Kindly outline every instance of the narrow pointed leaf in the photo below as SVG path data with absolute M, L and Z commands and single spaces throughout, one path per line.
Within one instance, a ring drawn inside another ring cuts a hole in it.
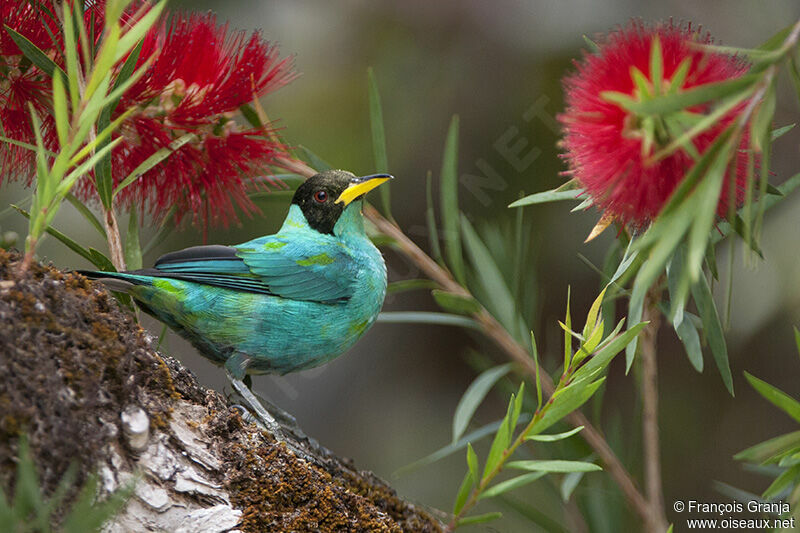
M 530 440 L 542 442 L 552 442 L 566 439 L 580 432 L 585 426 L 580 426 L 566 432 L 555 434 L 545 434 L 531 435 L 525 438 L 526 440 Z
M 556 460 L 523 460 L 521 461 L 512 461 L 506 464 L 507 468 L 531 471 L 560 473 L 571 472 L 589 472 L 603 470 L 599 465 L 592 463 L 580 461 Z
M 457 524 L 459 527 L 463 526 L 474 525 L 484 523 L 501 518 L 503 513 L 497 512 L 491 512 L 483 514 L 460 519 Z
M 495 384 L 512 369 L 512 363 L 507 363 L 482 372 L 469 386 L 458 403 L 453 420 L 453 436 L 452 441 L 455 442 L 462 436 L 479 405 L 482 403 L 488 393 Z
M 494 497 L 499 495 L 529 484 L 547 475 L 546 472 L 530 472 L 499 483 L 490 487 L 481 493 L 478 498 L 479 500 Z
M 463 436 L 458 442 L 449 444 L 420 459 L 402 467 L 392 474 L 396 477 L 407 472 L 413 471 L 438 461 L 455 453 L 469 445 L 485 438 L 495 433 L 503 422 L 502 420 L 497 420 Z M 530 421 L 531 416 L 527 413 L 523 413 L 518 420 L 518 425 L 525 424 Z
M 579 408 L 591 397 L 604 382 L 605 378 L 601 378 L 591 384 L 584 381 L 575 382 L 563 389 L 551 398 L 552 405 L 547 406 L 543 416 L 533 426 L 530 432 L 531 435 L 540 433 L 565 417 L 565 416 Z
M 445 245 L 445 256 L 448 266 L 457 280 L 463 284 L 465 280 L 465 275 L 461 243 L 460 221 L 461 215 L 459 210 L 458 195 L 458 176 L 457 172 L 458 150 L 459 120 L 458 115 L 454 115 L 451 121 L 446 138 L 440 175 L 441 212 Z
M 113 193 L 114 197 L 132 183 L 138 179 L 144 174 L 153 168 L 196 137 L 194 134 L 190 133 L 184 135 L 172 142 L 169 146 L 162 148 L 149 157 L 139 165 L 121 182 L 114 188 Z
M 25 57 L 49 76 L 53 76 L 54 72 L 59 71 L 63 75 L 63 79 L 67 79 L 66 73 L 45 53 L 34 44 L 27 38 L 8 26 L 4 25 L 5 30 L 14 42 L 20 49 Z
M 106 237 L 106 233 L 104 228 L 100 221 L 88 207 L 71 193 L 68 193 L 65 197 L 70 203 L 98 232 L 105 240 Z
M 475 482 L 470 472 L 468 470 L 458 490 L 454 505 L 453 512 L 454 515 L 458 515 L 463 508 L 475 483 Z
M 446 311 L 458 314 L 471 315 L 480 311 L 481 305 L 472 297 L 460 295 L 438 289 L 434 289 L 431 294 L 439 306 Z
M 370 66 L 368 70 L 369 102 L 370 120 L 375 167 L 376 172 L 386 173 L 389 171 L 383 115 L 380 96 L 373 70 Z M 391 207 L 389 182 L 379 189 L 384 213 L 387 217 L 391 219 Z
M 744 374 L 751 385 L 760 395 L 777 407 L 782 410 L 796 421 L 800 423 L 800 403 L 784 392 L 776 387 L 746 372 Z
M 699 280 L 693 284 L 691 290 L 703 324 L 703 330 L 724 384 L 732 396 L 734 395 L 732 379 L 728 357 L 728 353 L 724 334 L 708 283 L 705 276 L 700 276 Z
M 508 206 L 509 208 L 524 207 L 523 206 L 568 200 L 581 201 L 584 193 L 584 189 L 573 189 L 564 191 L 554 190 L 546 191 L 529 195 L 514 202 Z

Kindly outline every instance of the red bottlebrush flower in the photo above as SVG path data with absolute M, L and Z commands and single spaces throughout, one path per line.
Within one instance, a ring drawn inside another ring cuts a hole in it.
M 0 122 L 3 136 L 28 144 L 36 144 L 29 103 L 42 121 L 41 133 L 45 147 L 56 151 L 58 143 L 51 111 L 52 105 L 52 95 L 51 80 L 49 76 L 24 58 L 22 52 L 6 30 L 5 25 L 26 38 L 42 50 L 51 51 L 55 45 L 52 39 L 60 36 L 57 24 L 44 6 L 28 0 L 6 0 L 0 3 Z M 35 153 L 27 148 L 3 142 L 0 146 L 0 183 L 6 178 L 32 180 L 34 173 Z
M 651 156 L 673 139 L 655 137 L 655 143 L 650 145 L 654 135 L 643 128 L 639 117 L 625 109 L 622 105 L 603 97 L 603 92 L 612 91 L 639 99 L 634 73 L 637 69 L 652 87 L 654 82 L 650 66 L 652 48 L 657 39 L 660 45 L 663 65 L 662 87 L 668 86 L 673 77 L 680 79 L 679 69 L 686 69 L 679 91 L 740 76 L 746 72 L 748 66 L 738 58 L 705 50 L 696 44 L 710 44 L 711 38 L 689 24 L 676 25 L 671 22 L 649 26 L 634 20 L 628 26 L 612 32 L 600 43 L 597 53 L 585 55 L 581 62 L 576 62 L 577 71 L 564 80 L 566 109 L 559 117 L 565 132 L 563 143 L 570 174 L 580 183 L 598 206 L 621 221 L 636 226 L 644 226 L 655 217 L 693 164 L 695 159 L 685 150 L 679 149 L 656 161 Z M 746 133 L 736 157 L 728 172 L 736 174 L 725 179 L 717 211 L 720 216 L 727 216 L 730 178 L 735 178 L 737 203 L 742 202 L 746 176 L 748 139 Z M 743 110 L 739 106 L 691 141 L 701 155 Z M 692 113 L 707 113 L 709 105 L 691 108 Z
M 285 84 L 294 77 L 290 59 L 279 59 L 278 50 L 256 33 L 247 38 L 244 32 L 230 32 L 226 25 L 218 26 L 214 14 L 193 15 L 175 14 L 169 23 L 152 30 L 145 38 L 139 60 L 140 65 L 152 55 L 155 59 L 143 77 L 122 97 L 117 112 L 135 107 L 139 109 L 119 130 L 124 142 L 112 153 L 113 180 L 118 183 L 152 154 L 189 132 L 197 136 L 122 192 L 119 198 L 122 203 L 132 207 L 147 208 L 157 218 L 164 216 L 173 206 L 177 207 L 176 218 L 191 212 L 195 221 L 220 221 L 225 224 L 236 218 L 235 205 L 247 213 L 257 209 L 247 196 L 247 190 L 253 178 L 262 176 L 278 157 L 286 156 L 285 147 L 263 131 L 239 126 L 232 118 L 241 106 Z

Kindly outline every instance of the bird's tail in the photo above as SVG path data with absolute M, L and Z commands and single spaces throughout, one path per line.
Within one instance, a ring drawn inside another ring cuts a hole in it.
M 99 281 L 105 285 L 109 290 L 123 292 L 127 292 L 133 287 L 137 285 L 143 285 L 150 284 L 151 280 L 148 276 L 144 276 L 131 273 L 121 272 L 90 271 L 78 270 L 76 272 L 90 279 Z

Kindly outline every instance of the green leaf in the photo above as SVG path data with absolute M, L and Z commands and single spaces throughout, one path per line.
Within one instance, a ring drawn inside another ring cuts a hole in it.
M 566 308 L 565 320 L 563 324 L 564 334 L 564 360 L 562 373 L 566 373 L 569 369 L 573 353 L 572 348 L 572 337 L 570 333 L 572 327 L 570 306 L 571 292 L 571 286 L 568 286 Z
M 703 325 L 703 329 L 714 359 L 723 381 L 730 394 L 734 397 L 733 383 L 728 358 L 728 353 L 723 331 L 708 283 L 705 276 L 700 276 L 699 280 L 691 286 L 693 298 L 697 306 Z
M 124 247 L 124 254 L 127 268 L 131 270 L 137 270 L 142 268 L 142 255 L 139 237 L 138 218 L 136 208 L 130 209 L 128 229 Z
M 704 365 L 701 343 L 699 334 L 693 322 L 684 315 L 684 317 L 675 329 L 675 330 L 685 349 L 688 359 L 697 372 L 702 372 Z
M 172 142 L 166 147 L 159 149 L 140 164 L 123 180 L 117 186 L 113 191 L 113 197 L 115 197 L 129 185 L 174 153 L 186 144 L 196 138 L 195 134 L 190 133 L 184 135 Z
M 66 147 L 68 143 L 68 133 L 70 125 L 70 120 L 68 114 L 68 110 L 67 95 L 65 91 L 64 80 L 59 71 L 53 77 L 53 115 L 60 147 Z
M 548 473 L 545 472 L 531 472 L 533 473 L 524 474 L 502 482 L 490 487 L 479 495 L 478 500 L 494 497 L 504 493 L 529 484 L 543 477 Z
M 560 486 L 560 492 L 563 502 L 565 503 L 569 501 L 575 489 L 583 478 L 586 472 L 572 472 L 565 475 Z
M 408 279 L 389 283 L 387 287 L 387 294 L 400 293 L 417 289 L 425 290 L 434 289 L 439 286 L 436 282 L 426 279 Z
M 481 480 L 486 480 L 498 467 L 503 459 L 504 453 L 510 444 L 513 429 L 510 425 L 511 419 L 513 412 L 513 395 L 509 404 L 506 415 L 496 434 L 489 451 Z
M 572 436 L 576 434 L 582 430 L 585 426 L 579 426 L 575 428 L 566 432 L 555 434 L 545 434 L 531 435 L 525 438 L 526 440 L 530 440 L 542 442 L 551 442 L 563 440 Z
M 662 49 L 659 37 L 656 33 L 651 42 L 651 49 L 649 66 L 650 68 L 650 79 L 652 80 L 654 92 L 657 95 L 661 94 L 662 90 L 663 77 L 664 71 Z
M 511 403 L 513 406 L 512 411 L 512 415 L 510 419 L 510 425 L 509 423 L 510 432 L 513 436 L 513 428 L 515 428 L 518 422 L 521 412 L 523 405 L 524 397 L 525 383 L 526 382 L 522 381 L 516 394 L 517 395 L 512 395 L 512 399 Z
M 798 352 L 799 355 L 800 353 L 800 332 L 797 327 L 793 327 L 794 332 L 794 336 L 796 345 Z
M 578 409 L 591 397 L 604 382 L 605 378 L 601 378 L 589 384 L 585 381 L 576 381 L 558 392 L 552 396 L 549 404 L 545 406 L 542 417 L 534 424 L 529 433 L 531 435 L 540 433 L 562 419 L 570 413 Z
M 121 36 L 115 48 L 116 52 L 113 63 L 115 63 L 121 60 L 136 44 L 142 40 L 147 32 L 157 21 L 166 6 L 166 0 L 161 0 L 150 8 L 140 19 Z
M 110 260 L 103 261 L 98 259 L 95 254 L 91 253 L 90 250 L 85 248 L 61 232 L 51 226 L 47 226 L 46 232 L 57 239 L 74 252 L 93 264 L 94 266 L 102 269 L 106 265 L 106 261 L 110 264 Z M 30 215 L 27 211 L 12 204 L 12 207 L 25 217 L 30 219 Z
M 245 119 L 249 124 L 251 126 L 256 129 L 263 129 L 264 125 L 261 120 L 257 113 L 250 104 L 243 104 L 239 109 Z
M 84 90 L 84 99 L 91 99 L 94 94 L 103 84 L 103 79 L 110 79 L 111 70 L 115 62 L 114 57 L 117 45 L 119 41 L 121 31 L 119 25 L 114 25 L 104 33 L 104 38 L 92 69 L 91 74 Z M 102 96 L 106 96 L 104 91 Z
M 649 322 L 639 322 L 621 334 L 608 341 L 603 343 L 592 358 L 591 358 L 576 371 L 573 378 L 576 382 L 582 380 L 593 379 L 595 375 L 604 370 L 610 363 L 614 357 L 634 340 Z
M 761 152 L 769 149 L 769 144 L 773 137 L 772 127 L 776 105 L 776 85 L 774 79 L 768 87 L 758 108 L 752 120 L 750 129 L 751 135 L 751 141 L 756 151 Z
M 772 500 L 778 497 L 784 490 L 793 485 L 797 484 L 798 479 L 800 479 L 800 465 L 790 468 L 777 477 L 771 485 L 766 489 L 762 495 L 763 500 Z
M 457 524 L 458 527 L 470 525 L 474 525 L 484 523 L 501 518 L 503 513 L 497 512 L 491 512 L 483 514 L 460 519 Z
M 452 441 L 455 442 L 461 437 L 468 426 L 475 412 L 493 386 L 512 369 L 512 363 L 507 363 L 489 369 L 481 373 L 469 386 L 458 403 L 453 420 L 453 434 Z
M 430 245 L 431 257 L 442 265 L 442 255 L 439 240 L 439 235 L 436 223 L 435 212 L 432 190 L 432 172 L 429 170 L 426 177 L 426 203 L 427 207 L 425 215 Z
M 106 236 L 106 233 L 104 228 L 100 221 L 88 207 L 71 193 L 68 193 L 65 198 L 98 232 L 105 240 Z
M 599 465 L 592 463 L 580 461 L 556 460 L 523 460 L 519 461 L 512 461 L 506 464 L 507 468 L 531 471 L 553 473 L 578 472 L 585 472 L 600 471 L 603 469 Z
M 461 219 L 462 232 L 465 247 L 475 271 L 480 273 L 478 281 L 483 289 L 483 294 L 491 299 L 484 302 L 492 313 L 505 328 L 515 336 L 519 331 L 520 324 L 516 310 L 515 300 L 504 278 L 491 253 L 464 215 Z
M 439 306 L 446 311 L 458 314 L 471 315 L 480 311 L 481 305 L 475 299 L 470 296 L 464 296 L 450 292 L 438 289 L 433 289 L 432 295 Z
M 473 480 L 478 480 L 478 459 L 476 454 L 470 442 L 467 446 L 467 461 L 469 472 Z
M 314 169 L 318 172 L 323 172 L 323 171 L 332 169 L 331 165 L 309 149 L 305 146 L 299 144 L 298 149 L 302 154 L 305 161 Z
M 463 285 L 465 281 L 465 275 L 460 232 L 460 213 L 458 203 L 458 176 L 457 171 L 458 149 L 459 119 L 458 115 L 453 115 L 446 138 L 440 175 L 441 201 L 442 220 L 445 245 L 445 255 L 448 265 L 456 279 Z
M 462 316 L 444 313 L 428 312 L 382 312 L 378 317 L 377 322 L 384 323 L 434 324 L 439 325 L 455 326 L 481 330 L 481 326 L 472 319 Z
M 91 258 L 90 261 L 97 266 L 100 270 L 104 271 L 115 272 L 116 269 L 110 259 L 102 253 L 95 249 L 91 247 L 88 250 Z
M 557 201 L 570 200 L 578 201 L 583 199 L 580 197 L 583 196 L 585 191 L 581 189 L 561 190 L 556 189 L 548 191 L 542 192 L 529 195 L 514 202 L 507 206 L 510 208 L 523 207 L 523 206 L 546 203 Z
M 475 483 L 475 482 L 470 472 L 468 470 L 458 490 L 454 505 L 453 512 L 454 515 L 458 515 L 463 508 Z
M 793 432 L 778 436 L 750 447 L 734 455 L 734 459 L 740 461 L 746 461 L 756 463 L 763 463 L 770 458 L 778 454 L 794 448 L 800 445 L 800 431 Z
M 583 337 L 587 339 L 591 336 L 591 334 L 595 329 L 597 325 L 597 320 L 602 302 L 606 292 L 606 288 L 604 288 L 596 298 L 592 304 L 588 313 L 586 321 L 583 330 Z
M 70 97 L 73 111 L 79 109 L 80 99 L 80 93 L 78 85 L 79 73 L 78 48 L 75 39 L 75 27 L 73 14 L 69 2 L 63 3 L 63 32 L 64 42 L 63 49 L 65 57 L 65 63 L 67 69 L 65 79 L 68 83 Z
M 380 96 L 372 67 L 368 69 L 369 102 L 370 120 L 374 158 L 377 172 L 385 173 L 389 171 L 383 115 Z M 391 213 L 390 191 L 389 184 L 385 184 L 380 190 L 383 209 L 385 215 L 390 219 L 392 218 Z
M 793 129 L 796 125 L 796 122 L 788 125 L 774 129 L 771 133 L 771 138 L 773 141 L 781 137 Z
M 67 79 L 66 73 L 44 52 L 40 49 L 27 38 L 8 26 L 4 25 L 6 31 L 14 42 L 20 49 L 25 57 L 32 63 L 39 68 L 49 76 L 52 77 L 54 72 L 58 71 L 65 77 L 62 79 Z
M 746 89 L 760 80 L 761 76 L 757 74 L 748 74 L 741 77 L 714 83 L 705 84 L 690 89 L 675 93 L 661 95 L 651 99 L 640 101 L 633 100 L 625 102 L 625 108 L 639 115 L 665 115 L 678 112 L 688 108 L 714 100 L 719 100 Z M 611 100 L 617 94 L 607 91 L 601 93 L 601 98 Z
M 537 410 L 541 409 L 542 405 L 543 393 L 541 384 L 540 367 L 539 361 L 538 350 L 533 330 L 531 332 L 531 351 L 535 366 L 535 372 L 537 400 Z
M 393 478 L 407 472 L 413 471 L 438 461 L 453 454 L 469 445 L 495 433 L 499 428 L 503 421 L 497 420 L 465 435 L 458 442 L 449 444 L 420 459 L 402 467 L 393 473 Z M 527 423 L 531 418 L 529 414 L 523 412 L 518 421 L 518 425 Z
M 786 413 L 796 421 L 800 423 L 800 403 L 779 389 L 752 375 L 747 372 L 743 372 L 745 376 L 755 390 L 763 397 Z

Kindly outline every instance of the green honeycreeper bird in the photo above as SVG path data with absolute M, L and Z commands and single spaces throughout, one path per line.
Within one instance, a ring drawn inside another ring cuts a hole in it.
M 153 268 L 124 272 L 85 271 L 80 273 L 105 283 L 109 288 L 130 294 L 142 310 L 163 322 L 189 341 L 204 356 L 225 368 L 235 388 L 267 426 L 275 432 L 277 424 L 242 382 L 246 374 L 287 373 L 314 367 L 327 362 L 349 349 L 374 323 L 383 304 L 388 282 L 384 258 L 365 233 L 362 212 L 364 194 L 392 178 L 387 173 L 358 177 L 347 171 L 331 170 L 314 175 L 301 184 L 295 192 L 287 217 L 277 233 L 233 246 L 198 246 L 167 254 L 158 259 Z

